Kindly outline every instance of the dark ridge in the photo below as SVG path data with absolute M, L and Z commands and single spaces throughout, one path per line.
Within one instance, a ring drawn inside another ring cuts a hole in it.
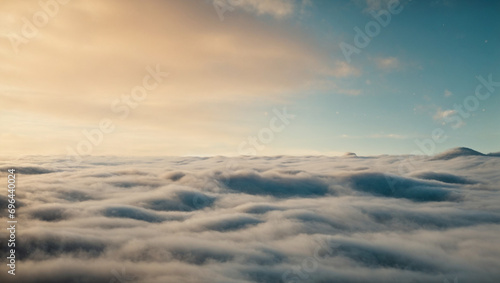
M 81 202 L 91 200 L 93 200 L 93 198 L 88 194 L 84 192 L 76 190 L 72 190 L 70 191 L 63 191 L 59 193 L 59 197 L 64 200 L 72 202 Z
M 276 206 L 266 205 L 254 205 L 244 209 L 243 212 L 253 214 L 264 214 L 270 211 L 281 210 L 283 210 Z
M 53 207 L 49 207 L 51 208 L 41 208 L 33 210 L 30 212 L 30 216 L 35 219 L 38 219 L 44 221 L 51 222 L 55 222 L 67 219 L 69 216 L 65 208 Z
M 106 242 L 93 238 L 86 238 L 81 236 L 64 234 L 62 235 L 50 233 L 51 234 L 33 234 L 24 236 L 19 239 L 20 244 L 18 248 L 20 258 L 26 259 L 30 258 L 33 259 L 51 257 L 60 257 L 64 255 L 77 255 L 89 257 L 97 257 L 106 249 Z
M 348 152 L 344 154 L 343 157 L 356 157 L 358 156 L 354 153 L 352 152 Z
M 203 209 L 212 206 L 216 199 L 212 197 L 199 192 L 189 191 L 177 191 L 175 195 L 170 198 L 164 198 L 148 200 L 143 203 L 144 207 L 147 208 L 158 211 L 193 211 Z
M 183 178 L 186 174 L 182 172 L 171 172 L 167 174 L 166 173 L 165 178 L 175 182 Z
M 430 182 L 401 177 L 375 172 L 371 172 L 369 173 L 362 173 L 354 174 L 344 177 L 353 189 L 359 191 L 373 195 L 378 196 L 397 198 L 405 198 L 410 200 L 419 202 L 442 201 L 454 201 L 458 200 L 458 197 L 450 191 L 443 188 L 443 185 L 439 186 Z
M 220 219 L 204 224 L 205 229 L 213 230 L 221 232 L 234 231 L 244 229 L 250 226 L 256 225 L 262 223 L 262 221 L 252 217 L 241 216 L 229 217 L 231 218 Z
M 160 186 L 158 183 L 149 181 L 109 181 L 111 182 L 106 182 L 116 187 L 127 188 L 139 187 L 142 186 L 155 188 Z
M 392 268 L 411 271 L 431 273 L 439 271 L 439 267 L 433 264 L 415 257 L 384 248 L 368 245 L 356 243 L 336 243 L 332 241 L 329 245 L 332 249 L 328 252 L 323 254 L 323 256 L 328 256 L 332 257 L 339 256 L 351 259 L 353 261 L 364 266 L 374 268 Z
M 232 175 L 227 183 L 227 187 L 231 190 L 254 195 L 269 195 L 282 198 L 291 197 L 316 197 L 326 195 L 329 191 L 328 186 L 325 182 L 313 178 L 301 177 L 296 177 L 292 175 L 286 177 L 277 175 L 263 176 L 253 173 L 240 173 Z M 221 178 L 221 182 L 227 181 Z
M 162 222 L 166 219 L 154 213 L 147 211 L 147 210 L 129 206 L 117 206 L 113 207 L 109 207 L 103 210 L 103 216 L 109 217 L 126 218 L 138 220 L 153 223 L 157 223 Z
M 414 174 L 411 176 L 421 179 L 430 180 L 434 180 L 439 181 L 444 183 L 459 184 L 476 184 L 477 182 L 468 179 L 464 177 L 459 176 L 447 173 L 436 172 L 432 172 L 428 171 L 430 172 L 423 172 Z
M 15 173 L 18 174 L 34 175 L 41 174 L 46 174 L 56 172 L 58 171 L 48 169 L 46 168 L 35 166 L 13 166 L 5 167 L 7 166 L 3 166 L 1 167 L 0 168 L 0 172 L 5 173 L 9 169 L 16 169 Z

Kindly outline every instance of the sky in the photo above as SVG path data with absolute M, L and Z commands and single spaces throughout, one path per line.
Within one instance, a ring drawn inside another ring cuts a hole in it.
M 482 152 L 498 152 L 500 116 L 498 112 L 500 75 L 500 23 L 497 17 L 500 7 L 498 1 L 402 1 L 370 0 L 322 1 L 248 0 L 152 1 L 44 0 L 40 1 L 3 1 L 0 5 L 0 141 L 1 155 L 65 155 L 241 155 L 339 155 L 347 151 L 363 155 L 424 153 L 433 154 L 457 146 L 471 147 Z M 440 134 L 439 141 L 431 141 L 437 130 Z

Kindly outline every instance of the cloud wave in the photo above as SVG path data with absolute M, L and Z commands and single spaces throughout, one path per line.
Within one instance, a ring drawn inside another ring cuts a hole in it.
M 76 166 L 58 157 L 33 156 L 2 163 L 19 168 L 18 180 L 19 224 L 17 254 L 22 261 L 15 279 L 19 282 L 184 282 L 439 282 L 456 278 L 461 282 L 496 282 L 500 275 L 500 246 L 497 239 L 500 231 L 499 184 L 500 159 L 494 156 L 451 153 L 454 158 L 423 157 L 415 160 L 414 168 L 403 174 L 399 172 L 399 162 L 404 156 L 355 157 L 293 156 L 227 158 L 221 157 L 177 157 L 161 158 L 89 157 Z M 12 282 L 5 272 L 1 272 L 0 282 Z M 3 240 L 9 235 L 1 230 L 0 236 Z M 7 204 L 5 198 L 0 197 L 2 208 Z M 5 255 L 7 247 L 3 244 L 0 251 Z M 227 170 L 227 164 L 232 164 L 232 170 Z M 1 221 L 6 221 L 4 210 Z

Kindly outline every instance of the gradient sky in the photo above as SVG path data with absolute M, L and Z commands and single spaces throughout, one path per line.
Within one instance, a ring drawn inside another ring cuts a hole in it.
M 82 131 L 96 129 L 103 118 L 113 120 L 115 131 L 103 135 L 103 142 L 93 145 L 90 154 L 98 155 L 239 155 L 238 147 L 270 125 L 275 115 L 273 109 L 286 110 L 297 116 L 264 147 L 254 150 L 257 155 L 293 154 L 317 154 L 336 155 L 348 151 L 363 155 L 411 153 L 420 150 L 415 141 L 429 139 L 434 129 L 441 128 L 448 138 L 437 145 L 433 153 L 457 146 L 467 146 L 483 152 L 500 151 L 499 87 L 459 124 L 446 121 L 456 115 L 453 105 L 463 105 L 480 83 L 476 76 L 500 81 L 500 26 L 498 1 L 401 1 L 402 12 L 392 15 L 388 25 L 348 61 L 339 46 L 343 42 L 354 46 L 355 26 L 364 31 L 366 24 L 375 21 L 370 11 L 386 10 L 390 1 L 380 0 L 322 1 L 248 0 L 222 1 L 164 1 L 72 0 L 67 3 L 48 6 L 51 12 L 47 21 L 29 35 L 26 22 L 33 24 L 33 16 L 45 13 L 38 1 L 2 1 L 0 11 L 0 140 L 1 155 L 42 154 L 64 154 L 86 139 Z M 111 108 L 112 103 L 142 83 L 148 65 L 170 74 L 125 118 Z M 15 45 L 23 33 L 34 37 Z M 245 153 L 251 147 L 244 144 Z

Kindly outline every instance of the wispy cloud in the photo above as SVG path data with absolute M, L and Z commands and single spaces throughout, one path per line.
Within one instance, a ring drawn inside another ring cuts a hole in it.
M 405 139 L 410 138 L 406 135 L 394 134 L 376 134 L 366 135 L 356 136 L 344 134 L 339 137 L 346 139 Z
M 327 73 L 334 77 L 344 78 L 347 77 L 358 76 L 361 74 L 361 70 L 358 68 L 344 61 L 339 61 L 341 62 L 336 62 L 333 67 L 334 68 L 328 69 L 331 70 Z
M 239 7 L 247 11 L 259 14 L 268 14 L 273 16 L 277 18 L 281 18 L 292 14 L 296 8 L 296 4 L 295 1 L 279 0 L 270 0 L 266 1 L 252 0 L 240 0 L 236 1 L 232 1 L 236 7 Z
M 449 110 L 443 110 L 440 106 L 436 111 L 433 117 L 433 119 L 443 124 L 448 123 L 451 121 L 451 117 L 458 115 L 457 111 L 455 110 L 447 109 Z M 458 123 L 453 126 L 456 128 L 463 127 L 465 124 L 461 118 Z
M 388 5 L 392 2 L 396 2 L 397 1 L 391 0 L 351 0 L 359 6 L 362 7 L 364 13 L 369 13 L 373 11 L 378 11 L 382 9 L 387 9 Z M 398 0 L 397 2 L 399 2 L 403 4 L 407 4 L 405 3 L 413 0 Z
M 454 110 L 443 110 L 442 108 L 438 108 L 436 112 L 433 117 L 436 120 L 442 120 L 446 118 L 450 117 L 458 113 Z
M 375 62 L 377 67 L 380 69 L 385 70 L 392 70 L 398 68 L 400 65 L 398 58 L 394 57 L 379 57 L 374 59 Z

